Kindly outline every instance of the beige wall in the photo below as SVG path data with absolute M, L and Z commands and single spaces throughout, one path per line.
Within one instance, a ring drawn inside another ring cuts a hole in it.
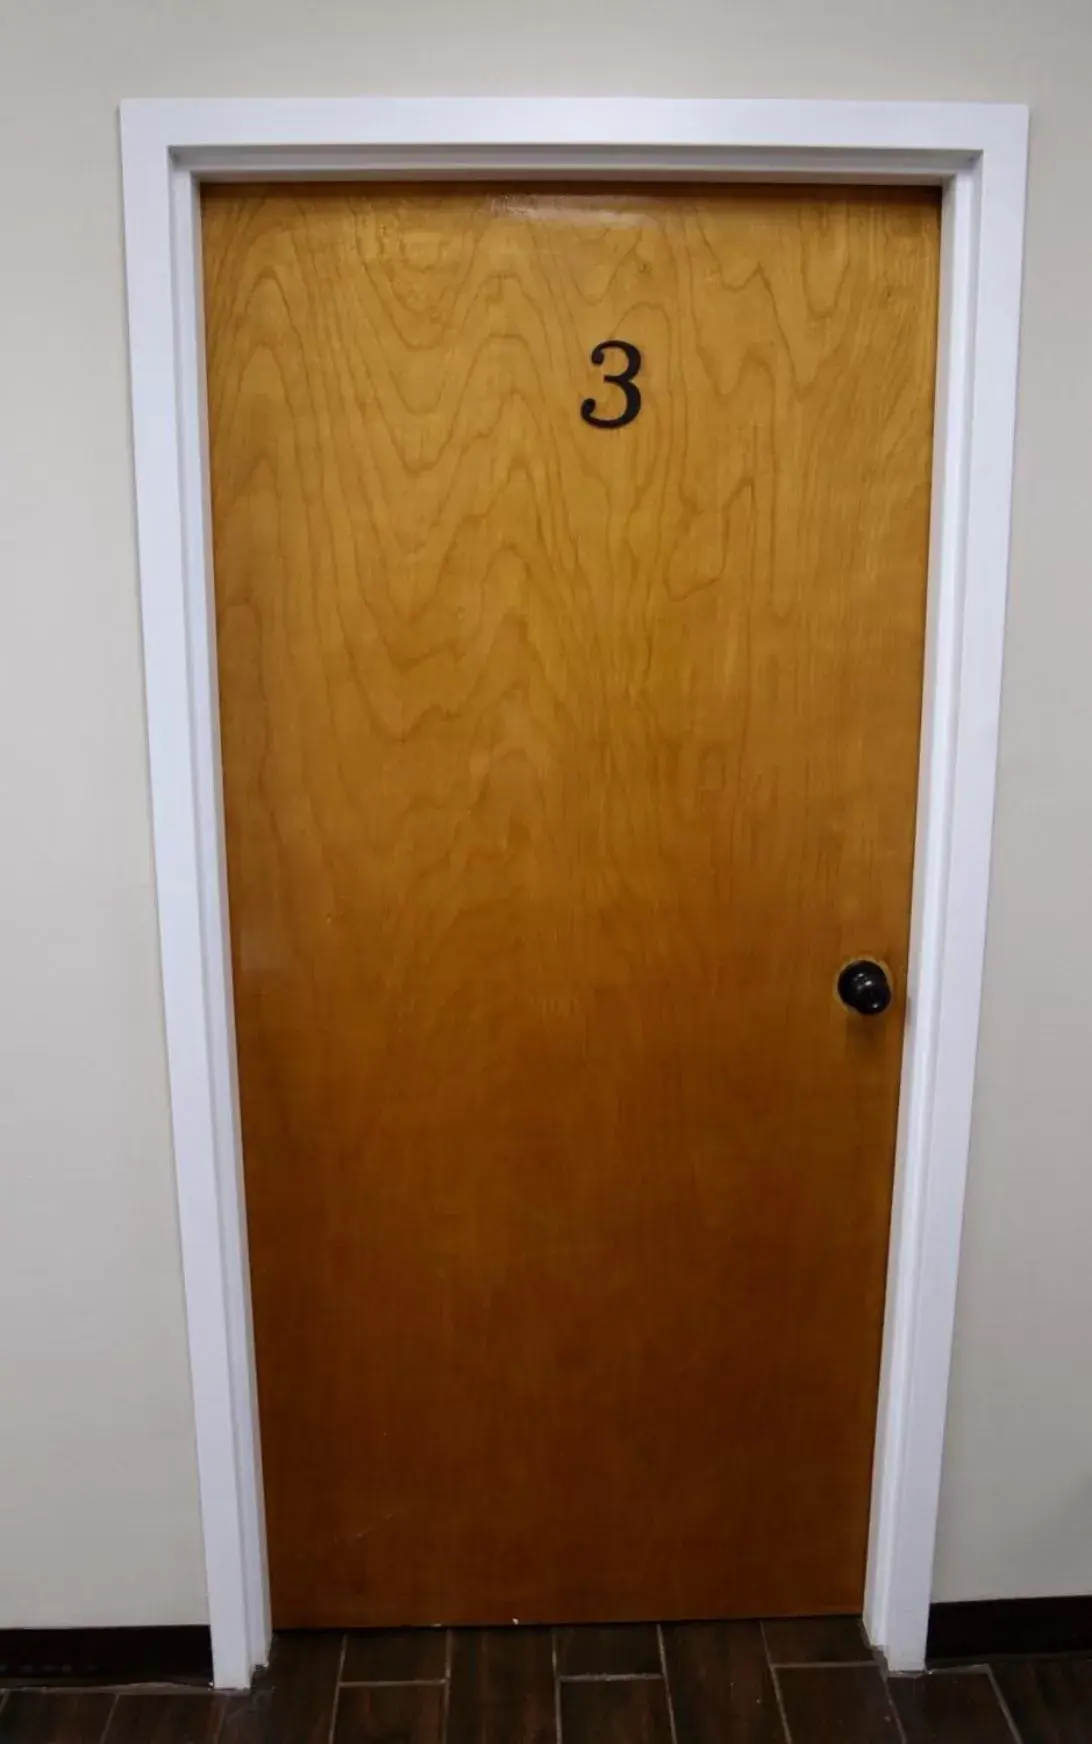
M 0 707 L 2 804 L 0 1024 L 0 1625 L 194 1621 L 205 1614 L 158 986 L 133 536 L 115 109 L 122 95 L 524 92 L 1002 98 L 1032 102 L 1033 148 L 1013 579 L 987 996 L 937 1580 L 943 1598 L 1092 1589 L 1092 1399 L 1085 1342 L 1092 1315 L 1092 1269 L 1084 1254 L 1092 1224 L 1092 921 L 1092 698 L 1086 677 L 1092 634 L 1092 228 L 1086 199 L 1092 162 L 1092 10 L 1086 0 L 675 0 L 551 0 L 548 6 L 497 0 L 371 0 L 0 0 L 0 152 L 2 264 Z

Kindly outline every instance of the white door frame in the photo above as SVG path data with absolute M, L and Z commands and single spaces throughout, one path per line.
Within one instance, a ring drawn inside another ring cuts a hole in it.
M 928 1617 L 980 1005 L 1000 697 L 1016 391 L 1027 137 L 1024 107 L 974 104 L 598 99 L 356 99 L 323 100 L 139 100 L 122 104 L 121 127 L 137 514 L 152 811 L 175 1160 L 215 1684 L 240 1688 L 267 1656 L 270 1630 L 227 919 L 209 524 L 198 209 L 200 181 L 284 178 L 516 178 L 927 182 L 943 186 L 941 306 L 923 725 L 906 1025 L 867 1574 L 866 1629 L 893 1669 L 921 1668 Z

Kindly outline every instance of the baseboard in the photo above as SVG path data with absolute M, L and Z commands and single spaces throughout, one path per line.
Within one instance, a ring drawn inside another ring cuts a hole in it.
M 1009 1654 L 1048 1654 L 1092 1651 L 1092 1595 L 944 1603 L 931 1605 L 927 1644 L 928 1662 L 983 1659 Z
M 210 1683 L 212 1671 L 210 1631 L 206 1626 L 144 1627 L 0 1630 L 0 1679 L 8 1683 L 87 1684 L 115 1684 L 169 1682 Z

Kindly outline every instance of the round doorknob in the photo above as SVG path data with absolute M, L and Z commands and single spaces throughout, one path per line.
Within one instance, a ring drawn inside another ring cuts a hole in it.
M 892 993 L 890 981 L 884 968 L 874 960 L 862 958 L 850 961 L 842 968 L 837 981 L 837 994 L 844 1005 L 864 1016 L 879 1016 L 891 1005 Z

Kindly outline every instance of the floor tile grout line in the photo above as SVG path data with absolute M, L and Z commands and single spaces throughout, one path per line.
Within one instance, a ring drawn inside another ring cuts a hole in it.
M 348 1689 L 367 1688 L 397 1689 L 402 1688 L 443 1688 L 448 1680 L 448 1673 L 441 1676 L 430 1678 L 343 1678 L 339 1680 L 339 1687 Z
M 768 1665 L 769 1671 L 786 1744 L 793 1744 L 792 1732 L 789 1724 L 777 1666 Z
M 759 1620 L 759 1631 L 768 1672 L 770 1676 L 784 1736 L 785 1744 L 793 1744 L 791 1731 L 788 1720 L 777 1668 L 772 1661 L 764 1621 Z
M 101 1732 L 99 1736 L 99 1744 L 103 1744 L 112 1726 L 120 1697 L 119 1693 L 115 1693 L 112 1700 Z
M 347 1650 L 348 1632 L 344 1631 L 341 1636 L 331 1709 L 330 1721 L 327 1736 L 327 1744 L 333 1744 L 335 1736 L 342 1683 L 342 1678 Z
M 656 1632 L 668 1719 L 671 1744 L 678 1744 L 678 1737 L 673 1697 L 668 1669 L 665 1642 L 662 1625 L 657 1622 Z
M 211 1744 L 219 1744 L 224 1734 L 231 1703 L 231 1698 L 215 1690 L 211 1690 L 209 1693 L 214 1702 L 219 1702 L 219 1719 Z
M 209 1744 L 226 1738 L 225 1726 L 234 1705 L 213 1689 L 192 1684 L 162 1684 L 19 1685 L 0 1683 L 0 1717 L 9 1712 L 11 1694 L 109 1697 L 101 1732 L 93 1737 L 91 1744 L 109 1744 L 119 1723 L 119 1713 L 133 1696 L 195 1697 L 219 1709 L 208 1735 Z M 780 1719 L 784 1744 L 793 1744 L 782 1674 L 874 1670 L 880 1675 L 892 1725 L 892 1744 L 908 1744 L 907 1724 L 894 1693 L 897 1682 L 880 1659 L 790 1661 L 775 1664 L 771 1656 L 765 1620 L 757 1619 L 761 1644 Z M 565 1684 L 663 1682 L 668 1726 L 664 1744 L 680 1744 L 664 1625 L 650 1625 L 656 1631 L 659 1671 L 563 1673 L 558 1629 L 550 1628 L 554 1704 L 555 1744 L 563 1744 L 563 1701 Z M 343 1689 L 391 1688 L 443 1690 L 437 1744 L 447 1744 L 450 1725 L 455 1631 L 445 1631 L 443 1677 L 345 1679 L 350 1632 L 341 1631 L 328 1732 L 320 1736 L 319 1744 L 335 1744 L 340 1716 L 340 1694 Z M 938 1675 L 962 1678 L 973 1672 L 986 1677 L 1012 1744 L 1023 1744 L 1023 1736 L 1001 1687 L 994 1664 L 987 1659 L 976 1666 L 956 1665 L 942 1667 Z
M 451 1693 L 454 1633 L 450 1627 L 445 1630 L 443 1693 L 441 1711 L 440 1744 L 446 1744 L 448 1734 L 451 1703 Z
M 1022 1744 L 1022 1735 L 996 1677 L 992 1663 L 987 1661 L 985 1669 L 996 1699 L 1016 1744 Z
M 614 1682 L 650 1682 L 663 1680 L 663 1672 L 615 1672 L 593 1673 L 559 1673 L 558 1678 L 560 1683 Z
M 889 1711 L 893 1716 L 897 1735 L 902 1744 L 910 1744 L 900 1710 L 892 1692 L 890 1675 L 884 1670 L 877 1667 L 881 1680 Z
M 558 1666 L 557 1628 L 551 1628 L 551 1654 L 553 1674 L 554 1696 L 555 1744 L 562 1744 L 561 1682 Z
M 856 1660 L 779 1661 L 776 1661 L 776 1670 L 802 1670 L 806 1671 L 852 1669 L 878 1669 L 874 1658 Z M 775 1662 L 770 1660 L 771 1669 L 774 1668 Z
M 210 1684 L 200 1685 L 146 1682 L 106 1684 L 102 1683 L 83 1683 L 63 1681 L 53 1683 L 32 1681 L 24 1683 L 9 1682 L 0 1686 L 0 1697 L 15 1694 L 111 1695 L 116 1696 L 147 1695 L 176 1695 L 201 1699 L 217 1693 Z

